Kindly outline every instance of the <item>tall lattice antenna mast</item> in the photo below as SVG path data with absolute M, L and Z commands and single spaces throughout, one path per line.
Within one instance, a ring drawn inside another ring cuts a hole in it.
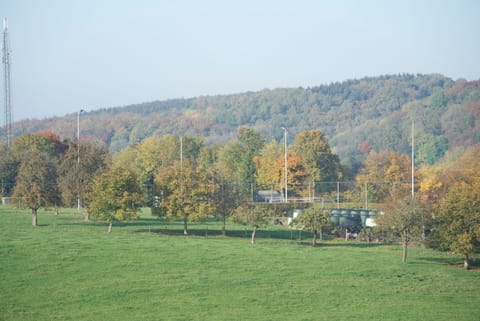
M 11 91 L 10 82 L 11 78 L 10 69 L 10 61 L 11 63 L 8 35 L 8 22 L 7 18 L 4 18 L 3 25 L 3 38 L 2 51 L 3 55 L 2 57 L 2 61 L 4 68 L 4 119 L 5 141 L 8 148 L 11 144 L 12 132 L 11 133 L 12 126 L 12 122 L 11 99 Z

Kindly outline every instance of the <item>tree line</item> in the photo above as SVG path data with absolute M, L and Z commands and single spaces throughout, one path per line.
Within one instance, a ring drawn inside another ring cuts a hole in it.
M 2 196 L 14 197 L 19 204 L 32 210 L 32 225 L 38 225 L 38 208 L 81 207 L 87 221 L 91 218 L 107 222 L 109 233 L 115 221 L 129 220 L 138 217 L 138 208 L 146 206 L 151 207 L 153 215 L 183 221 L 184 234 L 188 234 L 188 224 L 215 216 L 221 218 L 224 234 L 227 220 L 231 220 L 252 226 L 252 243 L 255 239 L 255 231 L 274 216 L 284 216 L 285 209 L 264 203 L 254 203 L 252 196 L 262 189 L 275 191 L 293 198 L 312 198 L 312 193 L 319 197 L 334 199 L 340 185 L 350 179 L 348 167 L 342 166 L 338 156 L 332 151 L 325 135 L 319 130 L 302 131 L 285 142 L 272 138 L 267 141 L 263 135 L 249 127 L 239 127 L 235 139 L 223 145 L 207 144 L 204 139 L 196 136 L 177 137 L 169 134 L 149 137 L 112 156 L 105 147 L 82 141 L 62 140 L 54 133 L 25 134 L 15 139 L 10 149 L 0 145 L 0 174 Z M 395 152 L 371 150 L 350 184 L 342 184 L 342 201 L 362 200 L 386 214 L 378 216 L 378 227 L 363 232 L 375 237 L 400 239 L 404 245 L 404 261 L 409 242 L 413 239 L 421 239 L 429 246 L 444 250 L 453 250 L 465 256 L 465 266 L 469 264 L 471 256 L 478 252 L 480 237 L 480 184 L 478 159 L 480 148 L 476 146 L 457 159 L 440 165 L 415 167 L 414 195 L 410 194 L 411 160 L 409 155 Z M 317 235 L 329 225 L 325 209 L 317 204 L 306 205 L 306 210 L 296 223 L 313 232 L 315 245 Z M 349 206 L 367 206 L 358 202 Z M 285 172 L 288 182 L 285 186 Z
M 236 94 L 150 102 L 122 107 L 104 109 L 81 114 L 82 139 L 103 144 L 113 153 L 117 153 L 132 144 L 136 144 L 151 136 L 162 136 L 166 134 L 204 137 L 207 144 L 224 144 L 236 138 L 237 127 L 248 126 L 268 138 L 282 139 L 281 126 L 288 128 L 292 136 L 314 128 L 320 128 L 329 139 L 330 145 L 342 162 L 355 176 L 371 150 L 406 153 L 410 150 L 411 122 L 415 121 L 415 148 L 417 152 L 416 163 L 433 165 L 450 153 L 463 152 L 465 147 L 472 146 L 480 142 L 480 81 L 453 80 L 438 74 L 426 75 L 401 74 L 351 80 L 306 88 L 283 88 Z M 32 133 L 52 129 L 62 137 L 75 137 L 76 113 L 64 116 L 39 120 L 26 120 L 14 124 L 14 133 L 17 137 L 26 132 Z

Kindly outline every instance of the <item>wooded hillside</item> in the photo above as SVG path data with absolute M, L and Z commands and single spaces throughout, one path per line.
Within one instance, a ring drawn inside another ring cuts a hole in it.
M 198 136 L 204 137 L 207 143 L 225 143 L 235 138 L 239 126 L 249 126 L 266 137 L 275 137 L 278 141 L 283 138 L 282 126 L 288 128 L 290 144 L 297 133 L 307 130 L 319 129 L 326 134 L 334 152 L 338 154 L 343 164 L 355 171 L 371 150 L 409 153 L 411 140 L 411 122 L 415 121 L 415 142 L 417 164 L 434 164 L 447 153 L 462 153 L 464 148 L 480 142 L 480 81 L 453 80 L 438 74 L 426 75 L 401 74 L 359 79 L 308 88 L 285 88 L 228 95 L 212 96 L 149 102 L 121 107 L 109 108 L 83 113 L 81 117 L 81 140 L 96 141 L 106 145 L 112 152 L 117 152 L 148 137 L 166 134 Z M 25 120 L 14 124 L 14 136 L 28 132 L 33 133 L 48 130 L 58 133 L 62 138 L 74 138 L 76 131 L 76 113 L 64 116 L 38 120 Z

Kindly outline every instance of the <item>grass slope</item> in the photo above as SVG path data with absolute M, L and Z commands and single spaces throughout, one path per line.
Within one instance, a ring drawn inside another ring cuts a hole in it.
M 234 237 L 213 236 L 218 226 L 201 224 L 191 229 L 197 235 L 185 237 L 176 232 L 182 228 L 172 223 L 168 226 L 160 225 L 158 220 L 145 215 L 139 220 L 115 226 L 111 235 L 106 234 L 106 224 L 81 222 L 82 216 L 73 211 L 66 211 L 57 216 L 50 212 L 42 212 L 39 216 L 40 227 L 31 227 L 29 212 L 0 206 L 0 320 L 272 320 L 421 320 L 477 320 L 480 313 L 480 274 L 476 271 L 465 271 L 457 267 L 462 258 L 423 249 L 411 249 L 409 264 L 401 264 L 401 248 L 394 246 L 371 245 L 353 242 L 329 241 L 314 249 L 296 240 L 274 238 L 278 235 L 290 235 L 289 231 L 272 229 L 264 233 L 255 246 L 250 245 L 243 227 L 235 226 Z

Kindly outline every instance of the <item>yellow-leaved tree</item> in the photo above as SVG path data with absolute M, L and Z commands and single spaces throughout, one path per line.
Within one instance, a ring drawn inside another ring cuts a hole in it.
M 126 168 L 118 166 L 115 166 L 106 171 L 94 180 L 90 197 L 91 201 L 88 207 L 88 211 L 92 217 L 108 223 L 108 234 L 112 229 L 113 221 L 127 221 L 138 217 L 139 207 L 142 196 L 142 192 L 137 178 L 132 171 Z
M 159 213 L 165 213 L 169 217 L 182 219 L 184 223 L 184 235 L 188 234 L 188 222 L 204 220 L 210 216 L 216 214 L 217 204 L 215 196 L 218 192 L 219 186 L 209 172 L 202 166 L 197 166 L 188 160 L 181 162 L 175 162 L 172 166 L 159 168 L 155 176 L 155 189 L 162 195 L 162 199 L 159 205 L 160 209 Z

